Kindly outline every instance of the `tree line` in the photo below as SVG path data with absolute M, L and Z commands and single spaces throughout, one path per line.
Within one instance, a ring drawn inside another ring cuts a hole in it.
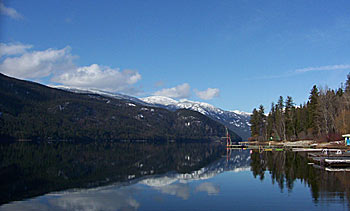
M 251 117 L 251 140 L 265 141 L 270 140 L 278 141 L 287 140 L 314 139 L 322 141 L 340 140 L 342 134 L 350 133 L 350 74 L 349 72 L 345 85 L 343 83 L 340 88 L 334 90 L 327 87 L 317 87 L 315 84 L 311 89 L 308 101 L 306 103 L 296 106 L 291 96 L 287 96 L 285 100 L 281 95 L 276 103 L 272 102 L 270 112 L 266 115 L 264 105 L 260 105 L 258 109 L 254 108 Z

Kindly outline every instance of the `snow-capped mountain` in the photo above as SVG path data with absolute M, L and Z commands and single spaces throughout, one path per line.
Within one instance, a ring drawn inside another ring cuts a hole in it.
M 62 86 L 51 86 L 51 87 L 77 93 L 87 93 L 96 94 L 104 96 L 111 97 L 137 103 L 146 106 L 153 106 L 165 108 L 169 110 L 187 109 L 199 112 L 207 116 L 216 121 L 220 122 L 240 136 L 243 140 L 247 140 L 251 136 L 250 129 L 250 113 L 240 111 L 236 110 L 232 111 L 226 111 L 207 103 L 187 100 L 188 99 L 176 100 L 168 97 L 160 96 L 152 96 L 144 98 L 138 98 L 125 95 L 117 93 L 113 93 L 94 89 L 87 89 L 77 88 Z
M 196 111 L 201 113 L 223 124 L 236 133 L 241 136 L 243 140 L 247 140 L 250 135 L 250 113 L 235 110 L 233 111 L 226 111 L 216 107 L 210 104 L 202 102 L 191 101 L 186 99 L 183 99 L 178 101 L 168 97 L 160 96 L 152 96 L 148 97 L 139 99 L 151 105 L 165 108 L 170 110 L 183 109 L 188 109 Z

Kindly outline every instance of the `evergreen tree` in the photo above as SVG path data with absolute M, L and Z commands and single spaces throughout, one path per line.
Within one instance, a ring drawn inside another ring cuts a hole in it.
M 293 97 L 287 96 L 287 98 L 285 104 L 285 109 L 284 113 L 285 119 L 286 137 L 286 138 L 290 140 L 295 133 L 295 128 L 293 123 L 294 115 L 293 117 L 294 111 L 294 104 L 292 98 Z
M 310 95 L 308 105 L 308 128 L 312 129 L 312 134 L 317 136 L 318 135 L 320 134 L 319 121 L 319 93 L 318 89 L 316 85 L 314 85 L 310 93 Z
M 252 113 L 250 121 L 251 127 L 251 133 L 252 137 L 256 137 L 259 136 L 259 123 L 258 118 L 259 120 L 259 115 L 258 111 L 254 108 L 253 112 Z
M 265 140 L 266 138 L 266 129 L 265 125 L 266 117 L 264 113 L 264 109 L 263 105 L 259 105 L 259 110 L 254 109 L 252 114 L 251 117 L 250 124 L 251 122 L 251 133 L 253 138 L 260 140 Z
M 286 140 L 285 127 L 284 107 L 284 101 L 282 96 L 280 96 L 277 104 L 276 105 L 276 127 L 278 134 L 278 135 L 281 139 Z
M 275 136 L 276 135 L 275 132 L 275 117 L 276 113 L 275 110 L 275 105 L 272 101 L 271 108 L 271 110 L 267 117 L 266 126 L 266 130 L 268 140 L 269 139 L 276 139 Z
M 265 124 L 266 118 L 263 105 L 261 105 L 260 104 L 258 113 L 259 115 L 259 120 L 258 118 L 259 126 L 259 137 L 262 137 L 265 141 L 266 139 L 266 129 Z
M 256 138 L 260 137 L 266 140 L 272 138 L 276 140 L 315 139 L 322 136 L 330 140 L 331 135 L 335 133 L 336 137 L 345 133 L 350 133 L 350 74 L 349 72 L 345 85 L 342 84 L 340 88 L 333 90 L 326 87 L 319 89 L 316 85 L 311 89 L 308 101 L 295 108 L 292 97 L 288 96 L 285 102 L 282 96 L 280 96 L 277 103 L 271 103 L 271 110 L 267 116 L 263 115 L 264 111 L 263 106 L 259 106 L 259 110 L 254 109 L 251 122 L 254 123 L 254 127 L 252 124 L 252 133 Z

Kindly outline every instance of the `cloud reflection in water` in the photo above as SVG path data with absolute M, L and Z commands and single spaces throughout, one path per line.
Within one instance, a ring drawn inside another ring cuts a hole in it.
M 199 192 L 205 192 L 209 194 L 207 195 L 216 195 L 220 192 L 220 188 L 219 186 L 214 184 L 210 182 L 206 182 L 202 183 L 196 187 L 196 191 Z
M 85 190 L 81 190 L 74 192 L 64 192 L 60 193 L 50 194 L 27 201 L 15 202 L 4 206 L 0 208 L 0 210 L 86 210 L 90 211 L 105 210 L 137 210 L 140 205 L 132 196 L 138 191 L 136 187 L 125 187 L 117 188 L 114 186 L 107 186 L 109 187 Z

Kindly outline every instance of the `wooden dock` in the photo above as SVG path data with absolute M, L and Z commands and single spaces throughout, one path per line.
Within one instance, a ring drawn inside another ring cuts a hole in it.
M 267 152 L 290 151 L 295 152 L 307 153 L 307 155 L 310 160 L 310 164 L 314 166 L 314 167 L 319 166 L 328 171 L 343 171 L 341 169 L 345 169 L 344 171 L 350 171 L 350 152 L 349 148 L 344 148 L 342 147 L 330 149 L 326 148 L 312 148 L 316 146 L 310 144 L 307 146 L 295 144 L 293 145 L 270 144 L 270 142 L 265 144 L 249 144 L 249 142 L 239 142 L 239 144 L 233 145 L 228 138 L 227 147 L 228 150 L 236 149 L 251 150 L 257 150 L 260 152 L 258 153 Z
M 324 158 L 324 162 L 326 166 L 341 167 L 343 167 L 350 166 L 350 157 L 340 157 L 334 158 L 335 157 L 331 158 Z
M 319 169 L 324 170 L 330 172 L 350 172 L 350 168 L 348 167 L 341 168 L 337 167 L 329 167 L 329 166 L 327 167 L 315 164 L 314 163 L 313 167 Z
M 323 166 L 330 167 L 350 167 L 350 153 L 338 149 L 336 150 L 324 150 L 320 152 L 316 152 L 308 153 L 308 157 L 316 163 Z
M 227 145 L 227 149 L 230 150 L 236 149 L 253 150 L 259 150 L 259 152 L 268 151 L 284 151 L 288 149 L 286 149 L 281 147 L 275 146 L 271 146 L 263 145 L 265 146 L 257 145 L 243 145 L 239 144 L 237 145 Z
M 321 152 L 326 150 L 330 152 L 336 152 L 340 150 L 341 149 L 323 149 L 307 148 L 292 148 L 292 151 L 295 152 Z

